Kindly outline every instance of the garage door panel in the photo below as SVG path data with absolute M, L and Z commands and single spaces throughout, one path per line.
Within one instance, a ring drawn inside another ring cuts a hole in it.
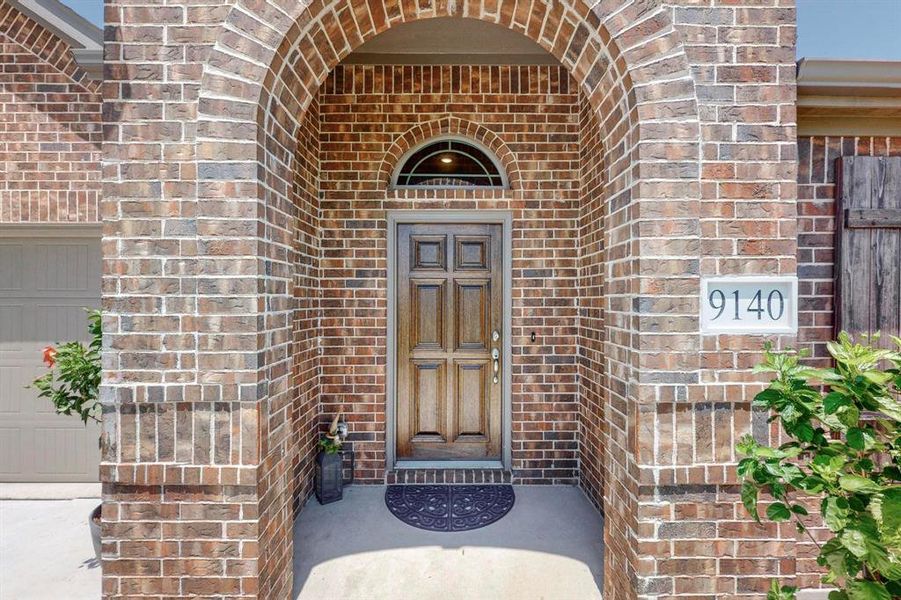
M 91 453 L 85 443 L 85 430 L 80 424 L 76 427 L 71 425 L 71 419 L 66 419 L 67 424 L 56 427 L 35 427 L 33 438 L 33 454 L 34 470 L 38 475 L 61 477 L 75 473 L 87 473 L 91 461 L 96 467 L 99 452 Z
M 28 382 L 26 372 L 26 368 L 19 366 L 0 366 L 0 415 L 6 416 L 15 415 L 20 415 L 23 409 L 22 402 L 22 396 L 24 396 L 24 387 Z
M 22 431 L 19 427 L 0 427 L 0 469 L 0 480 L 13 481 L 19 480 L 24 472 L 23 458 L 25 449 L 23 446 Z
M 24 339 L 23 322 L 26 308 L 20 301 L 19 303 L 7 305 L 0 304 L 0 359 L 2 359 L 3 353 L 22 352 L 23 348 Z
M 93 424 L 85 427 L 77 416 L 57 416 L 49 400 L 37 397 L 37 391 L 24 387 L 47 370 L 42 361 L 43 346 L 73 340 L 87 341 L 88 337 L 85 307 L 99 307 L 101 262 L 99 232 L 96 237 L 68 237 L 56 235 L 52 237 L 16 238 L 0 241 L 0 385 L 0 481 L 97 481 L 99 425 Z
M 37 244 L 34 256 L 35 287 L 38 292 L 59 291 L 76 291 L 87 292 L 90 288 L 92 278 L 89 275 L 89 258 L 90 250 L 87 243 L 73 243 L 69 244 L 55 243 Z
M 0 291 L 8 291 L 21 290 L 23 285 L 22 277 L 23 263 L 23 245 L 14 243 L 4 243 L 0 245 Z
M 73 340 L 88 341 L 86 309 L 96 307 L 97 300 L 88 298 L 72 298 L 68 299 L 52 299 L 54 301 L 18 299 L 12 302 L 0 300 L 0 360 L 7 358 L 9 353 L 24 353 L 33 354 L 36 348 L 39 353 L 47 345 Z
M 87 313 L 83 302 L 64 304 L 60 303 L 48 304 L 38 304 L 33 307 L 33 313 L 35 320 L 31 329 L 33 331 L 32 338 L 39 343 L 49 339 L 58 342 L 73 340 L 87 341 Z

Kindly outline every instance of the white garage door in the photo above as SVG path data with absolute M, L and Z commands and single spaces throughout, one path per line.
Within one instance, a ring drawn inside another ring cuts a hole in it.
M 56 415 L 49 400 L 37 397 L 36 390 L 25 388 L 33 379 L 47 371 L 42 362 L 42 347 L 59 342 L 88 339 L 85 307 L 99 307 L 101 262 L 99 230 L 60 226 L 54 229 L 0 227 L 0 482 L 97 482 L 99 457 L 98 441 L 99 427 L 95 424 L 85 427 L 77 416 L 65 417 Z

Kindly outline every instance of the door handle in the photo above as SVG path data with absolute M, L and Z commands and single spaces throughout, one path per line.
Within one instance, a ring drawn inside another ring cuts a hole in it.
M 499 358 L 500 356 L 498 348 L 493 348 L 491 354 L 493 362 L 493 383 L 498 385 L 499 379 L 498 373 L 499 375 L 500 362 Z

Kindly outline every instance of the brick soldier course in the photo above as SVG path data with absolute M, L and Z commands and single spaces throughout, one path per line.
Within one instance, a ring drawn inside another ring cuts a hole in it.
M 762 415 L 751 415 L 750 400 L 760 385 L 748 372 L 760 355 L 759 336 L 701 336 L 697 316 L 701 275 L 796 273 L 795 16 L 791 1 L 515 0 L 443 0 L 148 2 L 107 0 L 104 175 L 104 328 L 104 594 L 108 597 L 287 597 L 291 591 L 292 519 L 308 492 L 316 432 L 338 407 L 348 413 L 362 481 L 385 481 L 385 253 L 387 208 L 505 208 L 514 211 L 514 446 L 513 481 L 544 483 L 579 482 L 605 513 L 605 597 L 759 597 L 772 575 L 794 575 L 793 530 L 749 522 L 738 500 L 733 446 L 743 432 L 769 435 Z M 482 19 L 524 34 L 557 58 L 561 67 L 338 67 L 339 60 L 382 31 L 408 21 L 442 16 Z M 399 192 L 387 189 L 387 178 L 404 150 L 436 133 L 454 133 L 482 141 L 500 157 L 513 182 L 508 191 Z M 523 336 L 535 329 L 542 339 L 536 354 L 527 353 Z

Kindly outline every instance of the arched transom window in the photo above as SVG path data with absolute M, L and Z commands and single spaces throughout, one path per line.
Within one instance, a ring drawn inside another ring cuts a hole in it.
M 431 140 L 411 150 L 401 160 L 392 182 L 395 187 L 408 188 L 507 188 L 507 179 L 498 161 L 488 149 L 469 140 L 455 137 L 446 137 Z

